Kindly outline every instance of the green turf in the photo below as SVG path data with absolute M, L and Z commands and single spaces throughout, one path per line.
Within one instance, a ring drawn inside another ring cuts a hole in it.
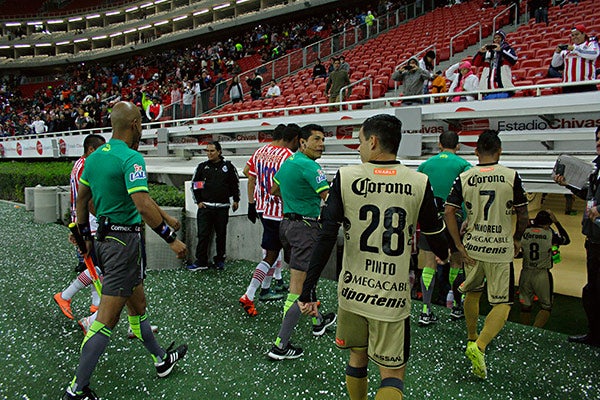
M 156 379 L 151 359 L 140 343 L 126 338 L 126 317 L 121 319 L 92 379 L 92 386 L 103 400 L 144 399 L 337 399 L 346 398 L 343 372 L 347 355 L 333 347 L 333 331 L 318 339 L 312 337 L 308 319 L 302 319 L 292 340 L 306 349 L 304 357 L 294 361 L 272 362 L 265 356 L 277 332 L 281 318 L 281 303 L 258 304 L 260 315 L 252 320 L 243 313 L 236 301 L 244 290 L 253 269 L 253 263 L 245 261 L 227 262 L 225 272 L 209 271 L 191 273 L 185 270 L 150 271 L 147 281 L 150 321 L 160 327 L 158 338 L 162 344 L 187 342 L 190 347 L 189 353 L 168 379 Z M 32 213 L 0 201 L 0 358 L 4 372 L 0 375 L 0 399 L 58 399 L 75 372 L 82 335 L 76 323 L 65 318 L 50 298 L 73 279 L 74 250 L 67 242 L 67 228 L 55 224 L 41 225 L 32 223 Z M 472 376 L 469 363 L 464 356 L 465 331 L 463 322 L 449 323 L 446 309 L 435 308 L 442 320 L 438 325 L 423 329 L 413 324 L 411 355 L 406 381 L 406 399 L 600 399 L 600 350 L 567 343 L 565 334 L 509 323 L 488 349 L 489 380 L 482 382 Z M 324 310 L 334 310 L 335 282 L 325 281 L 319 287 Z M 89 304 L 89 293 L 76 296 L 73 306 L 75 312 L 84 317 Z M 370 368 L 370 398 L 374 397 L 378 379 L 376 369 Z M 413 319 L 417 314 L 417 307 L 413 307 Z

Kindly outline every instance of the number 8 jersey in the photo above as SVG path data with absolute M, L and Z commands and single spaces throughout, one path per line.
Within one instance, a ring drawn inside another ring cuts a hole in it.
M 340 168 L 331 190 L 339 191 L 343 208 L 344 244 L 343 265 L 338 286 L 339 307 L 362 316 L 390 322 L 398 321 L 408 317 L 410 313 L 410 297 L 409 272 L 412 238 L 419 221 L 422 234 L 440 233 L 444 228 L 443 222 L 438 216 L 431 187 L 426 175 L 414 171 L 396 162 L 382 163 L 368 163 Z
M 519 175 L 516 171 L 498 164 L 480 164 L 461 174 L 455 181 L 445 204 L 459 208 L 464 201 L 467 214 L 467 228 L 463 240 L 463 244 L 469 256 L 476 260 L 497 263 L 512 262 L 514 254 L 512 213 L 515 207 L 524 206 L 528 203 Z

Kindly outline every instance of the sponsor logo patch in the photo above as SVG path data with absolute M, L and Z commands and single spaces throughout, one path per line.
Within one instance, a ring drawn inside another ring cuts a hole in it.
M 146 173 L 143 168 L 143 166 L 136 164 L 134 164 L 134 172 L 130 173 L 129 180 L 130 178 L 130 182 L 132 182 L 139 179 L 146 179 Z

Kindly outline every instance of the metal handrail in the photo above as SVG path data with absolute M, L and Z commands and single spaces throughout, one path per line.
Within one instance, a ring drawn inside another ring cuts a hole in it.
M 492 33 L 496 33 L 496 22 L 497 18 L 504 14 L 509 12 L 510 9 L 514 7 L 515 9 L 515 27 L 518 23 L 517 19 L 518 15 L 518 10 L 516 6 L 516 3 L 512 4 L 501 11 L 493 18 Z
M 369 86 L 370 90 L 369 94 L 369 98 L 373 99 L 373 77 L 369 75 L 364 77 L 360 79 L 355 82 L 349 84 L 349 85 L 345 86 L 340 89 L 339 96 L 340 102 L 343 101 L 344 97 L 343 96 L 343 92 L 359 84 L 364 81 L 369 80 Z
M 450 59 L 452 59 L 453 55 L 453 43 L 454 39 L 468 31 L 477 26 L 479 26 L 479 42 L 481 45 L 482 37 L 482 27 L 481 22 L 477 22 L 464 29 L 460 32 L 450 38 L 450 54 Z

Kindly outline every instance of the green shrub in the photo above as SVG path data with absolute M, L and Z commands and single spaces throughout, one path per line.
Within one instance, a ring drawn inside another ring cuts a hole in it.
M 55 162 L 0 162 L 0 198 L 13 201 L 24 203 L 24 188 L 37 186 L 38 184 L 44 186 L 50 186 L 69 185 L 69 179 L 72 166 L 72 162 L 57 161 Z
M 163 184 L 152 184 L 152 182 L 149 186 L 149 192 L 151 196 L 156 202 L 158 205 L 162 206 L 179 207 L 183 208 L 185 205 L 185 195 L 184 191 L 175 187 L 170 186 Z

